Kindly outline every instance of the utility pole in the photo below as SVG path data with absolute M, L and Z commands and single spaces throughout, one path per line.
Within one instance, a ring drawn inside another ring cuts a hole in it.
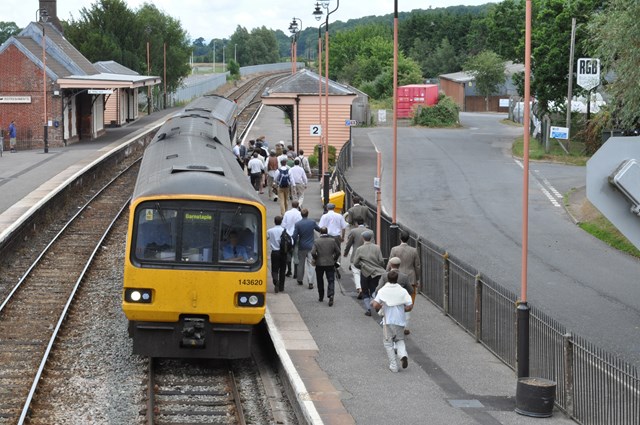
M 575 45 L 576 18 L 572 18 L 571 41 L 570 48 L 568 89 L 567 102 L 566 122 L 566 126 L 569 131 L 569 137 L 567 140 L 567 150 L 571 149 L 570 148 L 571 138 L 571 116 L 572 96 L 573 74 L 574 51 Z

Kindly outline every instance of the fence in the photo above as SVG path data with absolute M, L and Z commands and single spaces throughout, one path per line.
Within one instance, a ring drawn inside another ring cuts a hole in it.
M 578 336 L 569 334 L 563 326 L 531 305 L 530 316 L 530 375 L 551 380 L 557 382 L 556 405 L 577 422 L 586 425 L 640 425 L 640 376 L 636 368 L 614 357 Z M 517 364 L 516 295 L 485 276 L 477 270 L 444 249 L 424 239 L 413 231 L 398 224 L 399 228 L 411 235 L 410 244 L 418 249 L 422 265 L 419 290 L 448 316 L 507 365 L 515 371 Z M 345 209 L 353 204 L 352 199 L 357 195 L 346 180 L 345 173 L 352 163 L 350 141 L 341 149 L 332 183 L 334 190 L 345 190 Z M 388 216 L 381 215 L 381 233 L 378 237 L 383 254 L 387 256 L 392 246 L 397 245 L 390 238 L 392 222 Z M 367 202 L 372 218 L 369 226 L 374 229 L 378 214 L 375 205 Z

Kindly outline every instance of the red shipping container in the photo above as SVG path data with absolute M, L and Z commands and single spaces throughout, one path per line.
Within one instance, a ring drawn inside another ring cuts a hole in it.
M 426 105 L 431 106 L 437 104 L 438 94 L 438 86 L 434 84 L 414 84 L 397 87 L 397 108 L 398 118 L 408 118 L 412 117 L 415 106 L 420 105 Z

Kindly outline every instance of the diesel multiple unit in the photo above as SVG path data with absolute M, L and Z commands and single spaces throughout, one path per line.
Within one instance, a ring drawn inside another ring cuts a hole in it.
M 154 357 L 211 358 L 240 358 L 249 356 L 253 327 L 264 318 L 267 280 L 266 239 L 266 210 L 238 164 L 232 150 L 236 129 L 236 103 L 220 96 L 205 96 L 193 102 L 163 125 L 145 151 L 131 202 L 124 273 L 123 310 L 129 322 L 129 333 L 133 340 L 133 353 Z

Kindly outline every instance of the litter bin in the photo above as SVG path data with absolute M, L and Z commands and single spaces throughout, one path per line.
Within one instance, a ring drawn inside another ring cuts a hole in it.
M 336 191 L 338 192 L 334 192 L 329 195 L 329 202 L 334 204 L 335 206 L 334 212 L 338 213 L 342 213 L 342 211 L 344 207 L 345 196 L 345 192 L 343 191 Z

